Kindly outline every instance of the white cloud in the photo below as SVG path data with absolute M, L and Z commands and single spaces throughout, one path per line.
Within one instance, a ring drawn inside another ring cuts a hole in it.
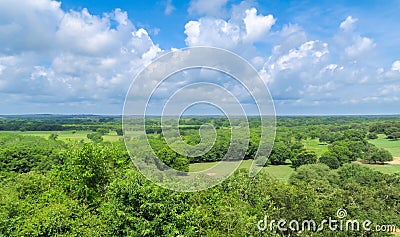
M 1 43 L 0 52 L 7 53 L 22 52 L 26 50 L 33 51 L 38 51 L 42 52 L 54 48 L 54 35 L 60 21 L 64 14 L 60 7 L 60 3 L 55 1 L 41 0 L 34 1 L 14 0 L 2 0 L 0 3 L 0 41 Z
M 187 36 L 186 40 L 185 40 L 187 44 L 191 46 L 200 44 L 199 43 L 200 29 L 200 25 L 201 25 L 200 21 L 189 21 L 185 26 L 185 30 L 184 32 Z
M 357 20 L 349 17 L 340 25 L 339 33 L 326 41 L 312 40 L 301 26 L 294 24 L 286 24 L 279 31 L 271 32 L 271 27 L 276 23 L 272 15 L 267 16 L 257 15 L 256 8 L 244 8 L 240 5 L 232 13 L 231 17 L 227 20 L 211 17 L 203 17 L 198 20 L 188 22 L 185 27 L 187 45 L 208 45 L 228 48 L 243 55 L 243 48 L 253 47 L 255 42 L 270 42 L 272 50 L 271 55 L 257 50 L 246 56 L 259 71 L 260 75 L 269 86 L 271 92 L 276 100 L 288 103 L 306 106 L 314 104 L 323 105 L 329 100 L 344 103 L 351 101 L 359 101 L 368 94 L 368 87 L 378 75 L 376 68 L 370 68 L 362 59 L 371 52 L 375 45 L 374 41 L 353 31 L 354 24 Z M 355 88 L 366 88 L 359 91 L 359 95 L 353 92 Z
M 280 71 L 288 69 L 303 68 L 303 66 L 307 66 L 306 64 L 311 63 L 309 66 L 311 66 L 321 61 L 321 58 L 325 55 L 329 53 L 328 44 L 323 42 L 317 41 L 309 41 L 304 43 L 297 49 L 292 49 L 286 54 L 275 57 L 270 58 L 270 62 L 272 62 L 268 67 L 275 71 Z
M 213 46 L 225 48 L 237 51 L 241 46 L 245 45 L 249 48 L 254 43 L 264 41 L 275 21 L 274 17 L 272 15 L 264 16 L 260 14 L 257 15 L 257 10 L 254 8 L 245 9 L 241 6 L 237 6 L 232 12 L 231 16 L 227 21 L 221 18 L 209 17 L 210 16 L 202 17 L 195 21 L 189 21 L 185 26 L 185 33 L 188 37 L 184 40 L 188 46 L 194 46 L 198 45 L 209 46 Z
M 136 29 L 132 22 L 128 19 L 127 13 L 119 9 L 101 16 L 93 15 L 87 10 L 64 12 L 60 7 L 60 3 L 49 0 L 27 1 L 10 1 L 6 0 L 0 2 L 0 32 L 7 32 L 7 34 L 0 34 L 0 40 L 3 46 L 0 50 L 0 63 L 1 67 L 0 80 L 0 94 L 7 94 L 11 99 L 13 94 L 25 94 L 19 100 L 66 104 L 93 105 L 93 101 L 97 101 L 97 108 L 87 108 L 99 111 L 103 107 L 101 101 L 106 101 L 110 104 L 117 102 L 122 106 L 123 98 L 132 79 L 139 69 L 156 57 L 162 50 L 154 43 L 145 29 Z M 18 3 L 24 7 L 17 7 Z M 15 29 L 10 31 L 11 25 Z
M 342 23 L 341 21 L 340 28 L 344 31 L 352 31 L 354 28 L 354 23 L 355 23 L 359 20 L 356 18 L 351 17 L 353 16 L 348 16 Z
M 400 87 L 399 85 L 395 85 L 391 84 L 393 85 L 388 85 L 382 86 L 384 87 L 380 89 L 380 93 L 378 94 L 383 95 L 399 95 L 400 91 Z
M 270 14 L 268 16 L 258 15 L 257 14 L 257 10 L 254 8 L 253 8 L 245 10 L 246 16 L 244 19 L 245 26 L 246 30 L 246 33 L 245 40 L 248 41 L 252 42 L 260 40 L 268 34 L 271 28 L 275 23 L 276 19 Z
M 368 59 L 376 45 L 372 38 L 365 37 L 358 33 L 353 31 L 356 20 L 348 17 L 341 25 L 337 34 L 325 42 L 316 40 L 305 40 L 310 37 L 298 25 L 286 25 L 279 31 L 271 33 L 276 43 L 272 48 L 272 53 L 259 73 L 269 86 L 278 107 L 284 105 L 285 108 L 324 106 L 335 104 L 350 104 L 357 105 L 366 102 L 365 98 L 369 98 L 371 94 L 375 93 L 374 97 L 379 97 L 382 101 L 386 98 L 395 98 L 393 87 L 394 71 L 386 72 L 380 67 L 372 67 Z M 388 80 L 388 85 L 391 90 L 387 96 L 376 94 L 377 89 L 383 81 Z M 392 64 L 392 69 L 400 67 L 400 62 Z
M 362 61 L 365 62 L 371 59 L 371 55 L 373 55 L 374 48 L 376 48 L 376 43 L 372 38 L 364 36 L 355 30 L 357 20 L 359 19 L 348 16 L 340 25 L 340 29 L 334 37 L 335 42 L 334 43 L 336 53 L 342 60 L 349 61 L 349 60 L 357 63 Z
M 364 53 L 369 51 L 375 47 L 376 45 L 373 41 L 373 40 L 367 37 L 356 37 L 354 40 L 354 44 L 346 48 L 345 49 L 346 54 L 350 57 L 353 58 L 359 57 L 359 56 L 364 54 Z
M 239 43 L 241 39 L 241 35 L 240 29 L 238 25 L 234 23 L 220 19 L 202 18 L 197 21 L 192 21 L 188 22 L 185 26 L 185 34 L 187 35 L 186 42 L 189 46 L 194 46 L 198 45 L 207 46 L 213 46 L 231 49 Z
M 392 71 L 396 71 L 400 72 L 400 60 L 397 60 L 393 62 L 391 69 Z
M 112 103 L 118 104 L 112 112 L 119 113 L 129 85 L 136 72 L 164 51 L 151 38 L 159 29 L 136 28 L 129 19 L 127 13 L 119 9 L 100 15 L 93 15 L 89 10 L 71 11 L 62 10 L 59 2 L 48 0 L 27 1 L 23 0 L 1 0 L 0 5 L 0 93 L 4 99 L 1 106 L 17 103 L 28 104 L 33 103 L 52 109 L 61 108 L 66 112 L 70 111 L 64 107 L 84 106 L 78 110 L 85 112 L 99 112 L 113 107 Z M 257 9 L 245 3 L 227 7 L 227 0 L 192 0 L 188 11 L 194 16 L 202 16 L 188 22 L 185 26 L 186 41 L 187 46 L 204 45 L 215 46 L 229 49 L 250 60 L 268 85 L 278 105 L 282 103 L 289 107 L 335 104 L 356 104 L 380 101 L 399 101 L 400 60 L 390 59 L 389 65 L 379 64 L 372 60 L 381 45 L 373 34 L 365 36 L 361 30 L 355 30 L 359 19 L 349 16 L 337 26 L 336 34 L 318 40 L 299 24 L 293 23 L 279 22 L 282 27 L 274 32 L 276 19 L 270 14 L 260 14 Z M 166 0 L 165 14 L 170 14 L 175 9 L 171 0 Z M 152 82 L 142 88 L 150 88 Z M 55 106 L 51 103 L 56 103 L 61 106 Z
M 283 26 L 281 30 L 277 33 L 278 36 L 277 43 L 273 48 L 273 53 L 276 54 L 281 54 L 286 52 L 301 45 L 302 44 L 307 41 L 307 35 L 303 28 L 298 25 L 294 24 L 288 24 Z
M 304 95 L 304 92 L 309 90 L 312 88 L 320 92 L 324 90 L 332 90 L 332 84 L 327 84 L 327 81 L 322 79 L 318 75 L 321 70 L 326 67 L 327 59 L 329 52 L 328 44 L 320 41 L 307 41 L 300 45 L 299 47 L 290 49 L 286 52 L 275 50 L 263 67 L 260 71 L 260 74 L 269 86 L 274 97 L 279 100 L 297 100 L 303 97 L 307 97 L 311 95 Z

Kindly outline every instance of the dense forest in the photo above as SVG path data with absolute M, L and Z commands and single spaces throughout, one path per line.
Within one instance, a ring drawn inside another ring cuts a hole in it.
M 180 192 L 168 190 L 153 183 L 143 176 L 134 166 L 126 149 L 122 135 L 121 118 L 116 116 L 89 116 L 38 115 L 34 116 L 0 116 L 0 236 L 390 236 L 396 233 L 394 228 L 400 228 L 400 165 L 394 162 L 399 158 L 400 140 L 400 116 L 277 117 L 275 142 L 263 171 L 250 178 L 247 168 L 238 169 L 231 177 L 215 187 L 200 192 Z M 179 124 L 180 135 L 185 142 L 192 145 L 200 142 L 199 129 L 204 123 L 212 124 L 216 128 L 217 138 L 212 148 L 202 156 L 186 157 L 173 151 L 164 140 L 159 117 L 146 119 L 147 139 L 157 155 L 165 164 L 182 171 L 189 171 L 196 165 L 220 161 L 230 145 L 232 127 L 225 117 L 183 117 Z M 248 120 L 251 134 L 244 160 L 253 160 L 260 138 L 260 118 L 250 116 Z M 323 229 L 302 226 L 303 220 L 312 220 L 319 225 L 329 218 L 338 220 L 335 230 L 326 225 Z M 371 221 L 370 225 L 345 230 L 338 225 L 346 225 L 346 220 Z M 279 174 L 272 175 L 268 170 L 275 167 L 291 170 L 288 180 L 279 178 Z M 282 228 L 280 220 L 298 220 L 301 225 Z M 345 211 L 346 215 L 339 217 L 339 210 Z M 390 167 L 392 172 L 388 172 L 381 167 Z M 390 145 L 391 151 L 380 144 Z M 42 133 L 34 133 L 29 131 L 47 131 Z M 71 137 L 65 138 L 66 130 Z

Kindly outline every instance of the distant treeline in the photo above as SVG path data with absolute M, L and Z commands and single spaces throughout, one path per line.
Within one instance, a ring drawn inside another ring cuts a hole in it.
M 113 130 L 121 128 L 122 123 L 121 116 L 103 115 L 48 115 L 6 115 L 0 116 L 0 131 L 53 131 L 76 130 L 89 130 L 96 131 L 100 128 L 105 128 Z M 349 129 L 362 129 L 370 132 L 392 134 L 400 131 L 400 115 L 388 115 L 386 116 L 277 116 L 276 121 L 277 127 L 285 127 L 310 128 L 323 128 L 332 131 L 341 131 Z M 200 117 L 182 117 L 179 124 L 181 130 L 194 129 L 199 129 L 202 124 L 211 123 L 217 129 L 231 126 L 230 122 L 227 118 L 219 116 L 204 116 Z M 157 117 L 146 119 L 146 133 L 161 133 L 161 119 Z M 249 127 L 256 127 L 260 126 L 260 118 L 256 116 L 248 118 Z
M 100 128 L 105 128 L 112 129 L 121 128 L 121 116 L 109 116 L 87 115 L 10 115 L 8 116 L 0 116 L 0 131 L 53 131 L 76 130 L 89 130 L 96 131 Z

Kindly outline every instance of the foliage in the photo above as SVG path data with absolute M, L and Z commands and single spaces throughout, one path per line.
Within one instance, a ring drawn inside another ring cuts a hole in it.
M 319 162 L 324 164 L 328 166 L 328 167 L 332 169 L 336 169 L 339 168 L 340 164 L 339 160 L 336 154 L 330 151 L 329 151 L 325 153 L 319 158 Z
M 103 141 L 103 137 L 102 136 L 103 134 L 99 132 L 94 132 L 96 133 L 91 133 L 87 134 L 87 138 L 91 140 L 95 143 L 99 143 Z
M 276 142 L 272 150 L 269 158 L 272 165 L 276 165 L 285 164 L 286 160 L 290 160 L 292 158 L 293 154 L 293 153 L 291 150 L 285 143 L 281 142 Z
M 319 222 L 330 217 L 335 218 L 338 208 L 347 210 L 347 219 L 368 220 L 375 224 L 387 224 L 400 226 L 400 174 L 386 174 L 368 169 L 369 165 L 349 164 L 349 162 L 362 159 L 372 163 L 389 161 L 393 156 L 387 151 L 365 141 L 370 133 L 380 134 L 377 142 L 383 140 L 395 147 L 397 141 L 384 140 L 385 134 L 393 132 L 399 123 L 391 117 L 286 117 L 278 119 L 277 138 L 270 159 L 271 164 L 255 177 L 249 177 L 247 169 L 241 169 L 222 183 L 210 189 L 192 193 L 170 191 L 154 184 L 138 172 L 131 162 L 123 143 L 118 141 L 114 142 L 65 143 L 55 136 L 49 137 L 50 133 L 43 138 L 30 136 L 0 133 L 0 236 L 386 236 L 390 233 L 376 233 L 362 230 L 350 232 L 333 232 L 326 228 L 320 232 L 284 230 L 279 231 L 275 222 L 273 230 L 259 231 L 256 224 L 266 216 L 271 220 L 313 220 Z M 183 118 L 181 125 L 188 126 L 183 133 L 183 138 L 195 145 L 197 126 L 206 121 L 218 126 L 216 145 L 203 156 L 190 158 L 181 156 L 167 147 L 161 134 L 148 134 L 150 142 L 165 162 L 178 169 L 187 170 L 189 162 L 216 161 L 221 158 L 229 145 L 230 134 L 226 120 L 219 118 L 201 118 Z M 316 155 L 305 148 L 300 140 L 311 138 L 325 140 L 323 134 L 328 134 L 328 150 L 318 159 Z M 90 117 L 80 119 L 79 126 L 96 127 L 107 127 L 115 132 L 118 123 L 114 119 Z M 253 158 L 257 145 L 259 120 L 250 118 L 251 131 L 250 150 L 246 154 L 246 158 Z M 265 170 L 278 167 L 287 167 L 293 173 L 287 182 L 271 177 Z M 76 118 L 59 118 L 62 123 L 39 117 L 43 121 L 64 126 L 77 122 Z M 295 171 L 286 165 L 274 166 L 286 161 L 290 157 Z M 159 123 L 154 119 L 148 126 L 156 129 Z M 15 127 L 30 128 L 25 120 Z M 21 118 L 10 118 L 1 123 L 6 124 Z M 143 155 L 138 147 L 137 155 Z M 251 160 L 246 163 L 250 166 Z
M 371 133 L 368 133 L 367 138 L 373 140 L 373 139 L 377 139 L 378 138 L 378 134 L 373 132 L 369 132 Z
M 302 165 L 311 164 L 315 164 L 317 161 L 317 157 L 315 153 L 313 152 L 308 151 L 304 151 L 300 153 L 299 154 L 292 158 L 292 165 L 295 169 L 296 168 Z

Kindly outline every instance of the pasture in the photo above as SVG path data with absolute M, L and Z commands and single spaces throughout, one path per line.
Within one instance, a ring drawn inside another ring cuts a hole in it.
M 52 134 L 56 134 L 58 135 L 57 139 L 60 140 L 67 142 L 75 142 L 80 141 L 82 140 L 86 142 L 91 141 L 87 138 L 87 134 L 92 133 L 92 131 L 73 131 L 67 130 L 69 131 L 23 131 L 25 132 L 19 131 L 0 131 L 0 133 L 19 134 L 19 135 L 30 136 L 36 136 L 41 137 L 46 139 Z M 118 140 L 122 138 L 122 136 L 118 136 L 115 131 L 110 131 L 110 133 L 103 135 L 103 137 L 104 141 L 115 142 L 120 141 Z
M 291 175 L 293 172 L 294 174 L 294 168 L 293 168 L 289 165 L 269 165 L 271 166 L 263 167 L 261 171 L 268 174 L 272 177 L 282 180 L 287 181 Z M 197 172 L 208 169 L 215 165 L 218 162 L 204 162 L 202 163 L 196 163 L 190 164 L 189 169 L 190 172 Z M 222 162 L 226 165 L 221 166 L 223 170 L 221 170 L 221 173 L 226 173 L 226 170 L 230 169 L 238 163 L 234 162 L 224 161 L 226 162 Z M 238 169 L 245 168 L 245 169 L 249 169 L 253 160 L 243 160 L 240 165 Z
M 318 157 L 319 157 L 328 150 L 328 145 L 325 143 L 321 143 L 318 138 L 314 139 L 308 139 L 303 141 L 304 146 L 307 150 L 315 152 Z
M 378 147 L 383 148 L 389 151 L 393 156 L 394 157 L 400 157 L 400 140 L 390 140 L 385 138 L 386 136 L 382 134 L 378 134 L 378 139 L 372 140 L 368 140 L 368 142 L 377 146 Z

